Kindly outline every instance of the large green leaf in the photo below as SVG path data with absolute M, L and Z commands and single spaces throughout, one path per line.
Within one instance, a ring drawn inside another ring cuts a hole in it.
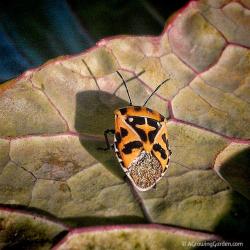
M 0 234 L 0 249 L 22 249 L 39 250 L 48 249 L 55 243 L 55 239 L 62 236 L 67 232 L 68 228 L 50 218 L 50 219 L 43 217 L 39 216 L 35 213 L 30 214 L 26 212 L 25 213 L 17 210 L 13 209 L 0 208 L 0 223 L 1 227 Z
M 112 226 L 92 227 L 85 229 L 84 228 L 72 230 L 65 239 L 53 248 L 55 250 L 82 249 L 88 250 L 93 249 L 125 250 L 130 249 L 143 249 L 153 250 L 157 249 L 161 250 L 168 249 L 192 249 L 196 246 L 215 245 L 217 241 L 221 240 L 218 236 L 201 233 L 193 232 L 186 230 L 177 230 L 170 227 L 151 224 L 153 225 L 135 225 L 131 226 L 127 225 L 123 226 Z

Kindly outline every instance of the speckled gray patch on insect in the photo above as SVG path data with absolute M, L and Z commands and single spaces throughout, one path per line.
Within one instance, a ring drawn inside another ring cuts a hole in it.
M 136 184 L 138 188 L 143 190 L 144 191 L 149 189 L 156 184 L 157 180 L 162 176 L 162 168 L 160 163 L 157 159 L 156 157 L 151 154 L 144 151 L 142 151 L 140 155 L 132 162 L 129 168 L 129 173 L 128 173 L 131 180 Z

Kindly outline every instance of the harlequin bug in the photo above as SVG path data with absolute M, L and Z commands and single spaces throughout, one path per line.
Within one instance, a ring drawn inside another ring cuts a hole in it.
M 167 170 L 171 153 L 169 146 L 166 124 L 166 118 L 158 112 L 146 107 L 145 106 L 149 100 L 162 85 L 170 79 L 168 79 L 162 82 L 150 95 L 142 106 L 133 106 L 126 83 L 121 74 L 117 71 L 118 75 L 120 76 L 125 87 L 129 98 L 130 104 L 129 106 L 118 109 L 114 111 L 115 117 L 115 129 L 108 129 L 104 131 L 104 135 L 107 147 L 101 149 L 106 150 L 113 148 L 121 167 L 137 189 L 141 191 L 146 191 L 156 186 L 156 183 L 163 177 Z M 114 134 L 114 144 L 110 145 L 108 138 L 109 133 Z

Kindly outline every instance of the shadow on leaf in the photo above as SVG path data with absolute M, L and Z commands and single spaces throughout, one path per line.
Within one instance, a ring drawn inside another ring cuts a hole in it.
M 229 244 L 238 243 L 244 245 L 237 245 L 241 249 L 249 249 L 249 236 L 250 214 L 250 203 L 249 199 L 247 199 L 245 194 L 249 194 L 250 167 L 249 164 L 250 149 L 248 148 L 233 155 L 220 165 L 221 170 L 220 172 L 225 180 L 231 185 L 232 189 L 229 194 L 227 199 L 229 200 L 228 207 L 227 211 L 224 213 L 218 221 L 217 225 L 215 225 L 214 233 L 222 236 L 225 241 L 224 244 L 228 244 L 228 247 L 231 248 Z M 194 248 L 195 249 L 210 249 L 214 247 L 220 247 L 221 242 L 209 241 L 203 241 L 201 245 Z
M 250 147 L 249 147 L 233 155 L 220 166 L 220 173 L 223 177 L 233 188 L 234 189 L 239 192 L 247 198 L 249 199 L 250 197 Z
M 107 225 L 126 224 L 134 224 L 147 223 L 147 221 L 141 217 L 135 216 L 111 216 L 107 217 L 93 216 L 86 216 L 84 217 L 79 217 L 65 218 L 64 217 L 63 222 L 73 227 L 92 226 Z
M 108 170 L 121 179 L 123 180 L 124 174 L 118 163 L 112 150 L 108 151 L 97 150 L 98 147 L 105 147 L 105 143 L 103 134 L 104 130 L 114 128 L 114 110 L 128 105 L 128 103 L 112 94 L 102 91 L 86 91 L 82 92 L 79 92 L 76 97 L 76 109 L 75 128 L 79 134 L 86 135 L 79 138 L 82 145 L 93 157 L 104 165 Z M 113 143 L 113 137 L 110 137 L 110 142 Z

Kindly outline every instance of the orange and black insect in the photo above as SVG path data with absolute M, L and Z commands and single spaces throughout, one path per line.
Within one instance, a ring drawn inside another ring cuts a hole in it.
M 169 146 L 166 123 L 166 118 L 158 112 L 146 107 L 145 106 L 149 100 L 162 85 L 170 79 L 168 79 L 162 82 L 150 95 L 142 106 L 133 106 L 126 84 L 121 74 L 117 71 L 118 74 L 121 78 L 125 87 L 131 104 L 128 106 L 114 111 L 115 117 L 115 129 L 108 129 L 104 131 L 104 135 L 107 147 L 102 150 L 107 150 L 114 147 L 114 149 L 118 160 L 123 170 L 132 182 L 134 186 L 141 191 L 146 191 L 154 187 L 159 180 L 163 177 L 167 170 L 171 153 Z M 114 134 L 114 145 L 109 145 L 108 134 L 110 133 Z

